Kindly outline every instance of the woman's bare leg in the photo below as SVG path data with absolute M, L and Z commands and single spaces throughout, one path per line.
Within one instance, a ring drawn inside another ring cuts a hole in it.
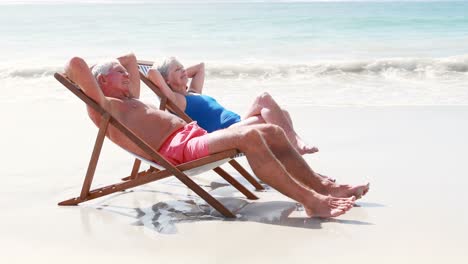
M 245 154 L 250 165 L 255 174 L 263 181 L 283 194 L 303 204 L 308 216 L 325 217 L 335 217 L 345 213 L 353 206 L 355 197 L 345 198 L 339 198 L 323 195 L 298 183 L 288 172 L 285 168 L 272 152 L 266 143 L 256 125 L 250 126 L 238 127 L 221 130 L 205 135 L 210 153 L 214 153 L 235 148 L 241 150 Z M 301 158 L 286 139 L 287 145 L 282 148 L 288 148 Z
M 241 122 L 245 120 L 247 125 L 251 122 L 249 118 L 257 116 L 260 116 L 264 123 L 272 124 L 280 126 L 286 133 L 286 134 L 293 145 L 297 149 L 300 154 L 305 154 L 317 152 L 318 148 L 308 145 L 298 136 L 293 127 L 292 121 L 288 112 L 282 109 L 268 93 L 264 93 L 257 97 L 239 125 L 243 125 Z

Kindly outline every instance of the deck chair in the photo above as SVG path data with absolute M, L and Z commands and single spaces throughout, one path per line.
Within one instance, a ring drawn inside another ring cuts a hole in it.
M 209 156 L 175 166 L 169 162 L 160 154 L 109 113 L 83 92 L 78 86 L 68 79 L 66 75 L 59 73 L 55 73 L 54 77 L 74 94 L 101 115 L 101 119 L 97 136 L 94 147 L 81 191 L 80 196 L 60 202 L 59 205 L 64 206 L 77 205 L 83 202 L 87 201 L 117 192 L 122 191 L 148 183 L 171 176 L 175 176 L 177 178 L 219 212 L 226 217 L 235 219 L 235 215 L 216 199 L 196 183 L 189 177 L 200 173 L 212 169 L 243 194 L 249 199 L 259 199 L 256 196 L 226 172 L 217 166 L 228 161 L 240 153 L 235 149 L 213 154 Z M 123 178 L 121 182 L 92 190 L 90 190 L 107 129 L 110 123 L 111 124 L 145 152 L 153 160 L 151 161 L 132 153 L 135 159 L 130 176 Z M 148 163 L 151 167 L 147 170 L 139 171 L 142 162 Z
M 167 109 L 181 118 L 188 123 L 192 122 L 193 120 L 171 100 L 166 96 L 162 92 L 155 84 L 146 77 L 149 70 L 152 67 L 153 63 L 152 61 L 138 60 L 138 65 L 140 73 L 140 78 L 160 99 L 160 109 Z M 235 169 L 250 183 L 254 186 L 257 191 L 264 190 L 263 186 L 246 170 L 235 160 L 231 159 L 228 163 Z M 243 156 L 242 152 L 239 156 Z

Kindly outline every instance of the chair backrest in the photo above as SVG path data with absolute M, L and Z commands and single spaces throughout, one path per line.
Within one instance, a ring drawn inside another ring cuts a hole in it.
M 150 61 L 148 61 L 138 60 L 138 66 L 140 71 L 146 75 L 147 75 L 147 74 L 149 70 L 152 66 L 154 63 Z

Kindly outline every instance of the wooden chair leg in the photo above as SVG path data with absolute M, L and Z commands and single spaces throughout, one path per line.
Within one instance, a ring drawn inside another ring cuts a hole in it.
M 130 177 L 130 179 L 135 179 L 138 175 L 139 169 L 141 164 L 141 160 L 137 159 L 135 159 L 134 163 Z
M 228 218 L 236 218 L 236 216 L 228 209 L 216 199 L 202 188 L 186 175 L 183 173 L 177 170 L 177 171 L 178 172 L 174 171 L 174 176 L 176 177 L 199 196 L 203 199 L 210 205 L 224 216 Z
M 94 147 L 93 152 L 91 157 L 86 175 L 80 196 L 81 199 L 85 199 L 89 192 L 92 182 L 97 165 L 99 157 L 105 137 L 110 118 L 110 115 L 106 113 L 102 118 L 100 123 L 99 130 Z
M 235 160 L 233 159 L 229 161 L 230 165 L 236 169 L 241 175 L 255 187 L 257 191 L 264 190 L 264 187 L 248 172 Z
M 238 190 L 245 195 L 248 199 L 260 199 L 251 192 L 224 170 L 222 168 L 218 167 L 212 170 L 214 170 L 214 171 L 228 182 Z

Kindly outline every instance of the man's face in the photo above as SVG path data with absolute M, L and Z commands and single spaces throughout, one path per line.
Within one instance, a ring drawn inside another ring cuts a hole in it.
M 128 97 L 129 95 L 130 82 L 129 75 L 126 69 L 120 64 L 116 63 L 110 70 L 108 74 L 103 76 L 102 80 L 102 84 L 111 89 L 117 92 L 122 93 L 123 93 L 123 95 Z
M 184 87 L 187 85 L 188 79 L 185 69 L 181 63 L 177 61 L 173 61 L 175 62 L 172 62 L 169 68 L 168 75 L 168 81 L 167 79 L 168 84 L 172 87 Z

